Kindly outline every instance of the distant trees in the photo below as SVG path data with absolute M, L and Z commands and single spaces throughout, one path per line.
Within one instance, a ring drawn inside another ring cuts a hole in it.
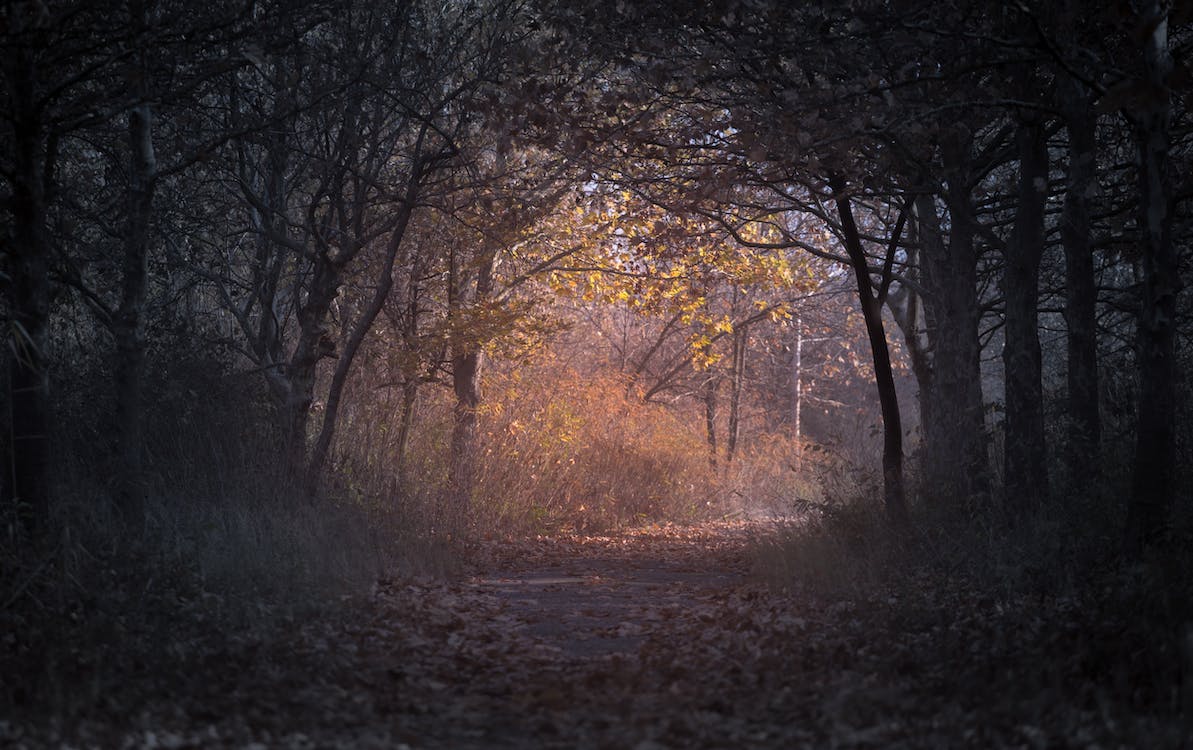
M 150 486 L 144 430 L 149 362 L 168 319 L 189 343 L 265 384 L 274 416 L 270 436 L 306 492 L 335 474 L 338 424 L 353 408 L 362 361 L 399 392 L 399 476 L 420 392 L 430 382 L 450 388 L 454 405 L 447 501 L 466 513 L 478 443 L 486 355 L 552 328 L 542 319 L 552 293 L 620 306 L 642 338 L 619 342 L 622 369 L 649 400 L 688 399 L 701 410 L 711 461 L 733 461 L 749 376 L 777 354 L 784 322 L 808 291 L 851 275 L 884 433 L 884 503 L 895 519 L 905 511 L 903 413 L 895 378 L 903 351 L 918 386 L 922 494 L 944 508 L 986 507 L 997 497 L 1010 520 L 1031 513 L 1056 493 L 1090 495 L 1107 439 L 1100 357 L 1112 341 L 1130 341 L 1138 410 L 1126 436 L 1135 443 L 1127 536 L 1136 549 L 1163 531 L 1172 508 L 1179 474 L 1177 427 L 1183 388 L 1178 343 L 1189 311 L 1182 276 L 1188 273 L 1186 152 L 1187 18 L 1166 3 L 1143 1 L 1093 16 L 1079 3 L 749 3 L 621 5 L 516 1 L 371 6 L 350 0 L 192 5 L 166 0 L 129 0 L 110 13 L 86 3 L 8 5 L 3 12 L 0 166 L 5 233 L 1 300 L 7 335 L 4 496 L 20 503 L 29 529 L 45 516 L 52 488 L 54 371 L 74 355 L 99 353 L 110 402 L 104 427 L 121 481 L 112 494 L 134 528 Z M 84 310 L 92 329 L 68 341 L 54 326 Z M 1050 398 L 1062 370 L 1064 400 Z
M 1065 455 L 1078 486 L 1098 462 L 1100 429 L 1097 362 L 1099 306 L 1139 293 L 1140 420 L 1132 508 L 1132 539 L 1163 527 L 1173 442 L 1166 421 L 1176 413 L 1166 367 L 1177 360 L 1165 334 L 1178 318 L 1181 268 L 1169 234 L 1178 202 L 1171 181 L 1172 88 L 1183 74 L 1172 58 L 1173 33 L 1167 4 L 1142 3 L 1093 17 L 1074 4 L 892 6 L 888 3 L 827 4 L 731 3 L 708 7 L 623 8 L 600 19 L 594 5 L 559 13 L 560 23 L 608 32 L 595 46 L 611 61 L 623 90 L 648 91 L 659 116 L 646 106 L 625 122 L 615 148 L 627 182 L 670 208 L 716 219 L 731 233 L 758 224 L 782 230 L 787 215 L 813 216 L 837 236 L 840 249 L 791 237 L 746 245 L 805 250 L 846 260 L 857 270 L 863 309 L 871 285 L 900 322 L 919 383 L 927 491 L 954 505 L 990 497 L 991 473 L 984 396 L 1002 410 L 1003 502 L 1009 519 L 1035 511 L 1052 492 L 1051 457 Z M 1062 250 L 1067 382 L 1066 445 L 1047 445 L 1044 359 L 1039 332 L 1055 313 L 1043 299 L 1041 268 L 1052 277 Z M 1125 264 L 1139 272 L 1140 286 L 1097 295 L 1108 268 Z M 1002 383 L 983 392 L 981 351 L 992 344 L 1003 349 Z M 905 236 L 869 231 L 882 225 L 889 231 L 905 202 L 912 206 Z M 860 205 L 879 220 L 853 232 L 848 214 Z M 1141 208 L 1135 229 L 1123 218 L 1131 192 Z M 1137 232 L 1143 255 L 1122 246 L 1122 228 Z M 1124 116 L 1099 128 L 1098 114 L 1116 110 Z M 1126 138 L 1136 141 L 1137 158 L 1123 161 Z M 900 461 L 893 433 L 887 473 Z M 639 29 L 632 44 L 618 45 L 628 27 Z M 877 333 L 874 351 L 878 363 L 886 336 Z M 888 408 L 885 421 L 897 426 L 898 410 Z M 1120 180 L 1139 173 L 1137 189 Z M 1109 192 L 1100 183 L 1119 179 Z

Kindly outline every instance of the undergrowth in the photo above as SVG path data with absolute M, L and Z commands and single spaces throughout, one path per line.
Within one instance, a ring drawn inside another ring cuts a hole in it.
M 581 375 L 565 365 L 548 359 L 534 364 L 491 371 L 486 381 L 484 400 L 479 411 L 479 451 L 475 484 L 469 505 L 472 532 L 481 536 L 549 533 L 565 529 L 602 531 L 662 520 L 683 522 L 723 514 L 735 507 L 725 481 L 710 469 L 701 432 L 680 411 L 647 402 L 616 373 Z M 420 391 L 414 439 L 399 462 L 392 410 L 383 400 L 373 408 L 357 410 L 345 420 L 339 462 L 352 477 L 377 474 L 373 467 L 406 466 L 405 475 L 393 491 L 398 503 L 429 515 L 445 493 L 449 467 L 453 396 L 444 388 L 425 388 Z
M 881 626 L 910 638 L 925 632 L 939 633 L 927 658 L 946 664 L 953 691 L 981 700 L 1045 702 L 1013 711 L 1103 711 L 1106 717 L 1131 716 L 1149 724 L 1156 737 L 1171 738 L 1193 727 L 1193 577 L 1193 509 L 1182 508 L 1167 536 L 1140 558 L 1124 555 L 1124 514 L 1117 492 L 1105 491 L 1060 499 L 1012 522 L 992 503 L 979 511 L 915 506 L 908 527 L 894 527 L 870 495 L 806 507 L 801 520 L 774 539 L 759 542 L 755 550 L 758 569 L 773 584 L 815 602 L 865 602 L 883 612 Z
M 0 715 L 39 717 L 64 727 L 91 714 L 128 710 L 141 695 L 191 679 L 193 663 L 213 651 L 212 644 L 261 640 L 313 615 L 327 616 L 370 589 L 381 575 L 434 573 L 450 566 L 444 549 L 422 532 L 419 521 L 376 497 L 305 497 L 285 464 L 265 399 L 220 374 L 220 367 L 179 363 L 150 383 L 144 522 L 131 530 L 112 509 L 108 451 L 101 377 L 81 370 L 75 381 L 56 384 L 58 424 L 54 501 L 36 545 L 25 537 L 13 505 L 5 504 L 0 531 Z

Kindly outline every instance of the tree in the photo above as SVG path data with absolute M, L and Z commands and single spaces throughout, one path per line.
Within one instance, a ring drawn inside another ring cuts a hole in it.
M 245 243 L 239 263 L 212 275 L 246 342 L 243 351 L 265 373 L 282 415 L 282 435 L 295 466 L 302 467 L 309 487 L 317 484 L 329 456 L 346 383 L 356 357 L 383 310 L 394 286 L 394 269 L 411 259 L 406 234 L 417 211 L 426 208 L 440 177 L 463 165 L 462 144 L 473 131 L 478 95 L 495 73 L 512 32 L 516 3 L 496 3 L 443 9 L 415 2 L 391 10 L 358 8 L 320 24 L 296 54 L 279 55 L 268 69 L 260 66 L 230 93 L 237 120 L 267 124 L 240 127 L 251 135 L 235 143 L 236 162 L 228 178 L 242 198 Z M 313 446 L 306 444 L 321 360 L 335 360 Z M 372 291 L 351 306 L 338 302 L 349 282 L 368 285 Z M 342 315 L 339 336 L 331 330 L 333 308 Z
M 1138 215 L 1141 280 L 1137 339 L 1140 387 L 1133 484 L 1127 529 L 1128 547 L 1137 551 L 1165 529 L 1172 511 L 1175 489 L 1176 358 L 1175 354 L 1176 300 L 1181 287 L 1177 252 L 1173 241 L 1174 199 L 1170 134 L 1172 111 L 1171 74 L 1175 66 L 1169 46 L 1169 3 L 1157 1 L 1137 3 L 1134 18 L 1139 30 L 1141 66 L 1138 75 L 1129 85 L 1137 92 L 1129 115 L 1138 151 Z
M 1022 114 L 1016 138 L 1019 165 L 1018 200 L 1011 240 L 1005 244 L 1003 284 L 1005 315 L 1003 360 L 1005 369 L 1006 419 L 1004 450 L 1005 461 L 1004 480 L 1005 504 L 1011 517 L 1035 509 L 1048 494 L 1043 406 L 1041 353 L 1039 339 L 1038 303 L 1040 266 L 1044 249 L 1044 212 L 1048 191 L 1048 155 L 1044 123 L 1037 113 Z

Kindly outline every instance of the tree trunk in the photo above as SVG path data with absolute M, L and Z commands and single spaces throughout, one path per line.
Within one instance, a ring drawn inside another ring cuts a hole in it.
M 451 508 L 446 509 L 454 522 L 463 523 L 468 518 L 477 470 L 477 411 L 481 401 L 480 381 L 484 360 L 480 346 L 472 345 L 453 355 L 453 385 L 456 401 L 453 412 L 453 428 L 451 438 L 451 460 L 449 484 Z
M 477 412 L 481 402 L 481 378 L 485 356 L 480 342 L 456 329 L 459 321 L 452 321 L 453 330 L 452 357 L 453 388 L 456 398 L 453 414 L 453 423 L 449 485 L 449 517 L 457 524 L 464 524 L 468 518 L 477 470 L 478 437 L 477 432 Z M 466 305 L 474 305 L 486 300 L 492 291 L 496 251 L 486 247 L 476 266 L 475 286 L 468 290 L 457 259 L 453 253 L 450 284 L 453 289 L 449 306 L 456 313 Z
M 740 435 L 740 408 L 745 369 L 746 347 L 748 340 L 746 326 L 735 328 L 732 341 L 733 349 L 731 370 L 730 399 L 726 441 L 726 465 L 731 465 L 734 459 Z
M 1064 84 L 1066 121 L 1069 137 L 1067 184 L 1060 230 L 1066 258 L 1065 317 L 1067 328 L 1068 437 L 1067 463 L 1074 491 L 1083 493 L 1096 484 L 1100 463 L 1100 423 L 1096 325 L 1096 281 L 1090 230 L 1089 191 L 1096 186 L 1096 163 L 1095 116 L 1087 91 L 1074 80 Z
M 803 439 L 802 426 L 803 380 L 802 353 L 804 341 L 802 321 L 802 317 L 797 313 L 795 317 L 796 340 L 792 350 L 791 368 L 792 372 L 792 393 L 793 405 L 792 412 L 793 426 L 792 431 L 795 441 L 795 447 L 797 455 L 797 468 L 802 470 L 802 445 Z
M 1006 390 L 1005 465 L 1005 507 L 1010 519 L 1038 507 L 1048 491 L 1043 414 L 1041 354 L 1038 326 L 1038 295 L 1039 271 L 1044 245 L 1044 209 L 1047 196 L 1048 154 L 1043 125 L 1035 115 L 1029 115 L 1022 124 L 1017 137 L 1020 165 L 1018 206 L 1012 236 L 1006 250 L 1003 290 L 1005 298 L 1004 361 Z
M 305 302 L 298 312 L 299 338 L 285 368 L 285 388 L 282 397 L 282 409 L 285 450 L 292 476 L 301 480 L 308 465 L 307 442 L 311 408 L 313 401 L 317 366 L 322 357 L 330 355 L 334 348 L 327 331 L 326 323 L 329 311 L 338 293 L 339 283 L 339 271 L 325 257 L 316 263 Z
M 898 400 L 882 316 L 882 304 L 876 295 L 869 273 L 868 261 L 864 251 L 848 197 L 842 195 L 843 185 L 835 179 L 832 188 L 841 222 L 846 247 L 856 279 L 858 292 L 871 349 L 883 423 L 883 456 L 884 506 L 889 517 L 897 523 L 905 522 L 907 515 L 903 470 L 902 431 Z
M 412 429 L 419 387 L 419 382 L 412 378 L 404 382 L 402 388 L 402 402 L 396 448 L 395 471 L 399 485 L 404 493 L 407 483 L 407 473 L 406 464 L 409 442 Z
M 917 455 L 924 478 L 930 478 L 929 448 L 935 448 L 940 442 L 935 434 L 941 421 L 937 416 L 930 355 L 925 340 L 926 333 L 922 320 L 923 311 L 918 292 L 909 286 L 900 286 L 892 290 L 887 299 L 887 305 L 897 326 L 903 334 L 905 348 L 917 384 L 921 439 Z M 907 252 L 907 264 L 912 273 L 921 268 L 919 246 L 925 233 L 919 225 L 923 222 L 917 219 L 908 225 L 910 243 Z M 916 200 L 916 214 L 922 214 L 921 198 Z M 918 281 L 922 286 L 925 275 L 920 269 Z M 931 196 L 926 196 L 930 210 L 934 211 Z M 928 489 L 927 483 L 921 489 L 921 495 Z
M 49 463 L 49 383 L 46 361 L 50 299 L 49 268 L 49 244 L 46 232 L 46 176 L 52 172 L 47 162 L 54 158 L 46 147 L 46 136 L 35 102 L 34 84 L 36 72 L 28 50 L 14 49 L 6 52 L 13 99 L 11 152 L 13 168 L 9 201 L 12 222 L 7 267 L 11 320 L 8 331 L 10 424 L 6 442 L 11 446 L 5 471 L 11 479 L 10 489 L 25 530 L 36 539 L 44 529 L 50 498 Z
M 922 406 L 926 483 L 929 494 L 952 505 L 981 499 L 989 495 L 989 468 L 985 432 L 981 383 L 977 275 L 978 254 L 975 247 L 971 197 L 967 172 L 968 144 L 951 144 L 945 147 L 946 176 L 945 202 L 950 218 L 949 240 L 945 245 L 936 203 L 931 195 L 917 198 L 918 231 L 921 241 L 922 281 L 926 289 L 924 303 L 931 360 L 929 373 L 917 376 L 924 401 L 924 381 L 928 381 L 927 404 Z
M 1173 211 L 1174 207 L 1170 147 L 1171 94 L 1166 84 L 1174 64 L 1168 47 L 1167 3 L 1149 2 L 1142 14 L 1151 33 L 1144 43 L 1144 60 L 1149 91 L 1163 92 L 1163 96 L 1153 96 L 1133 118 L 1139 158 L 1139 224 L 1141 231 L 1141 256 L 1142 282 L 1137 334 L 1140 391 L 1133 487 L 1128 516 L 1128 549 L 1136 554 L 1166 529 L 1174 502 L 1176 463 L 1175 443 L 1176 381 L 1175 353 L 1176 299 L 1180 289 L 1178 259 L 1172 236 Z
M 340 350 L 330 386 L 319 433 L 315 442 L 307 469 L 307 485 L 310 490 L 317 488 L 331 448 L 345 385 L 357 352 L 383 308 L 393 286 L 393 269 L 409 223 L 417 193 L 417 185 L 419 178 L 417 165 L 411 175 L 406 197 L 403 203 L 395 226 L 391 232 L 383 261 L 379 270 L 380 279 L 371 299 L 354 324 L 350 334 Z
M 706 441 L 708 448 L 708 459 L 710 467 L 715 474 L 718 468 L 718 446 L 716 426 L 718 408 L 717 393 L 718 379 L 710 374 L 704 385 L 704 396 Z
M 143 464 L 143 374 L 145 355 L 145 310 L 148 288 L 148 266 L 153 201 L 156 183 L 156 162 L 152 137 L 153 124 L 151 107 L 148 101 L 148 72 L 143 57 L 131 76 L 130 90 L 136 94 L 138 101 L 129 114 L 128 127 L 129 149 L 129 181 L 127 193 L 125 233 L 121 268 L 122 286 L 120 303 L 113 317 L 112 330 L 115 342 L 114 382 L 115 387 L 118 469 L 117 505 L 126 525 L 135 529 L 143 522 L 146 491 Z M 143 3 L 133 2 L 130 6 L 133 24 L 144 30 L 148 23 Z

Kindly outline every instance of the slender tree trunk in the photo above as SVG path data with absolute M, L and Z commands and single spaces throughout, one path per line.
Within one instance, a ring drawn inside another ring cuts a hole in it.
M 334 348 L 327 331 L 326 323 L 331 306 L 338 294 L 339 282 L 339 270 L 324 258 L 316 263 L 305 301 L 298 313 L 299 331 L 298 340 L 285 368 L 285 391 L 282 395 L 284 445 L 292 474 L 301 481 L 308 464 L 307 443 L 311 408 L 313 401 L 317 366 L 322 357 L 331 355 Z
M 746 327 L 735 328 L 732 341 L 733 347 L 731 374 L 729 411 L 726 438 L 726 464 L 731 465 L 735 457 L 740 435 L 740 408 L 744 377 L 746 353 L 748 338 Z
M 119 459 L 117 504 L 127 526 L 134 528 L 142 524 L 146 491 L 143 464 L 143 375 L 145 356 L 145 311 L 148 289 L 148 264 L 151 234 L 152 207 L 156 183 L 156 161 L 152 137 L 153 125 L 152 109 L 148 101 L 148 72 L 142 58 L 132 77 L 131 88 L 139 100 L 130 113 L 128 121 L 129 155 L 129 178 L 122 262 L 122 286 L 120 303 L 113 317 L 112 330 L 115 342 L 114 382 L 116 403 L 117 451 Z M 134 2 L 129 5 L 135 23 L 143 30 L 148 26 L 144 3 Z
M 923 312 L 918 291 L 908 286 L 899 286 L 888 295 L 887 305 L 897 326 L 903 334 L 904 346 L 917 384 L 921 442 L 917 453 L 921 472 L 924 478 L 930 479 L 929 448 L 940 444 L 934 432 L 940 423 L 935 410 L 936 402 L 932 380 L 931 360 L 925 341 L 925 330 L 922 321 Z M 908 273 L 918 273 L 917 280 L 922 287 L 925 275 L 922 271 L 919 248 L 924 232 L 920 226 L 923 220 L 918 218 L 908 224 L 909 240 L 907 259 Z M 923 214 L 922 199 L 916 198 L 916 215 Z M 933 210 L 931 196 L 925 196 L 929 203 L 929 210 Z M 921 495 L 928 488 L 922 486 Z
M 396 449 L 396 462 L 395 471 L 400 486 L 405 490 L 407 477 L 407 468 L 406 463 L 409 443 L 412 430 L 419 385 L 416 379 L 411 378 L 404 382 L 402 388 L 402 400 Z
M 456 400 L 453 412 L 453 428 L 451 438 L 451 474 L 449 481 L 451 507 L 447 509 L 454 521 L 461 524 L 468 518 L 477 470 L 478 428 L 477 412 L 481 402 L 480 382 L 484 361 L 483 351 L 476 345 L 470 345 L 453 355 L 453 388 Z
M 481 379 L 484 362 L 484 354 L 480 342 L 460 331 L 454 331 L 455 340 L 452 345 L 452 364 L 453 388 L 456 398 L 453 414 L 453 427 L 451 445 L 451 474 L 449 478 L 450 501 L 449 515 L 458 523 L 467 522 L 477 471 L 478 433 L 477 413 L 481 402 Z M 456 288 L 450 304 L 457 312 L 466 304 L 475 304 L 485 301 L 492 291 L 493 275 L 496 258 L 495 250 L 486 248 L 477 265 L 475 285 L 467 294 L 463 288 L 463 271 L 458 268 L 458 259 L 452 259 L 452 286 Z
M 1038 326 L 1038 299 L 1039 269 L 1044 246 L 1044 209 L 1047 196 L 1048 156 L 1043 124 L 1033 115 L 1021 125 L 1017 139 L 1020 160 L 1019 199 L 1012 237 L 1007 246 L 1003 282 L 1005 301 L 1005 341 L 1003 355 L 1006 389 L 1005 468 L 1005 507 L 1011 519 L 1038 506 L 1048 492 L 1043 414 L 1041 353 Z
M 1176 299 L 1181 286 L 1172 230 L 1174 208 L 1170 148 L 1171 96 L 1167 81 L 1174 65 L 1168 46 L 1167 3 L 1149 1 L 1141 15 L 1151 33 L 1144 42 L 1145 71 L 1150 90 L 1163 93 L 1133 117 L 1139 157 L 1139 215 L 1142 280 L 1137 335 L 1140 389 L 1133 487 L 1128 516 L 1128 549 L 1135 554 L 1162 533 L 1169 523 L 1175 492 L 1176 372 L 1175 359 Z
M 1067 462 L 1074 490 L 1084 492 L 1096 484 L 1100 463 L 1100 423 L 1096 325 L 1096 308 L 1097 294 L 1090 225 L 1089 192 L 1096 184 L 1096 163 L 1095 116 L 1087 91 L 1074 80 L 1064 84 L 1066 120 L 1069 137 L 1069 153 L 1066 191 L 1060 229 L 1066 261 L 1065 316 L 1067 327 L 1068 441 Z
M 708 461 L 713 473 L 718 470 L 718 446 L 716 425 L 718 409 L 717 391 L 718 379 L 710 374 L 704 385 L 704 396 L 706 441 L 708 448 Z
M 792 371 L 793 427 L 792 432 L 796 442 L 797 460 L 802 460 L 802 422 L 803 378 L 802 355 L 804 340 L 802 318 L 798 313 L 795 317 L 796 340 L 792 349 L 792 356 L 791 367 Z
M 380 276 L 378 284 L 368 304 L 360 314 L 339 353 L 329 390 L 320 430 L 315 442 L 307 470 L 307 486 L 312 490 L 317 487 L 328 457 L 335 431 L 345 385 L 357 352 L 383 308 L 393 286 L 393 269 L 407 229 L 416 197 L 418 181 L 420 177 L 416 168 L 412 173 L 407 192 L 395 227 L 391 232 L 383 261 L 379 270 Z
M 46 363 L 50 301 L 49 266 L 49 244 L 46 232 L 46 182 L 54 156 L 46 146 L 47 138 L 35 104 L 34 84 L 36 72 L 28 49 L 6 50 L 4 62 L 9 68 L 14 110 L 10 115 L 13 139 L 10 145 L 13 164 L 9 201 L 12 224 L 6 270 L 11 319 L 8 334 L 10 424 L 5 442 L 11 447 L 4 469 L 8 476 L 11 493 L 26 531 L 35 539 L 43 532 L 50 499 L 49 381 Z
M 869 273 L 869 266 L 848 198 L 842 195 L 843 185 L 834 179 L 833 189 L 835 201 L 841 221 L 846 247 L 856 279 L 858 292 L 871 349 L 883 423 L 883 454 L 884 506 L 890 518 L 898 523 L 905 522 L 907 515 L 904 484 L 901 419 L 888 345 L 882 318 L 882 304 L 876 295 Z

